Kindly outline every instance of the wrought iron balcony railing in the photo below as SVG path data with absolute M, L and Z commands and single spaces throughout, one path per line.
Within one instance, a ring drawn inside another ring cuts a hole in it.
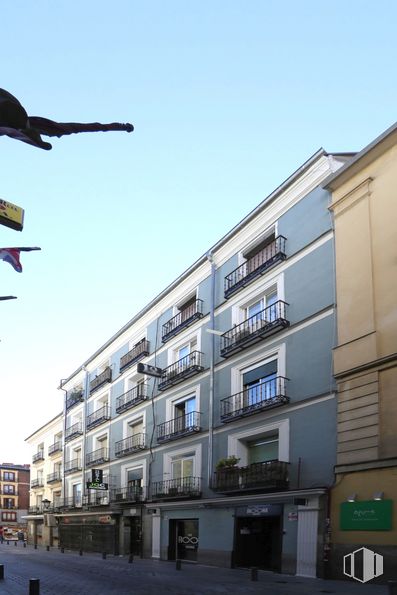
M 289 463 L 275 460 L 250 464 L 245 467 L 233 467 L 220 470 L 215 473 L 215 477 L 212 489 L 219 492 L 224 493 L 263 491 L 275 491 L 288 489 L 288 471 Z
M 182 330 L 192 324 L 196 320 L 203 316 L 203 300 L 197 299 L 188 306 L 180 311 L 179 313 L 163 324 L 162 337 L 162 343 L 167 341 Z
M 62 443 L 61 441 L 57 441 L 48 447 L 48 455 L 52 455 L 59 452 L 62 452 Z
M 285 247 L 286 238 L 280 235 L 256 254 L 256 255 L 249 259 L 225 277 L 224 292 L 225 298 L 229 297 L 237 291 L 245 286 L 259 276 L 263 274 L 273 266 L 286 258 Z
M 68 427 L 65 432 L 65 442 L 69 441 L 78 436 L 83 434 L 82 426 L 82 422 L 80 421 Z
M 32 460 L 33 463 L 44 460 L 44 450 L 39 450 L 38 452 L 33 455 Z
M 64 469 L 64 474 L 68 474 L 82 470 L 82 464 L 80 459 L 78 458 L 65 462 Z
M 47 475 L 47 484 L 49 483 L 53 483 L 62 481 L 62 476 L 61 471 L 56 471 L 52 473 Z
M 137 405 L 147 399 L 148 393 L 147 383 L 142 383 L 131 389 L 116 399 L 116 412 L 121 413 Z
M 146 435 L 143 433 L 138 433 L 115 443 L 115 457 L 122 457 L 135 452 L 142 450 L 146 448 Z
M 74 391 L 69 395 L 67 396 L 66 401 L 66 409 L 68 410 L 78 403 L 84 401 L 84 394 L 83 390 L 77 390 L 79 391 Z
M 44 505 L 41 503 L 36 505 L 28 507 L 28 514 L 35 514 L 52 513 L 58 511 L 60 507 L 54 503 L 55 504 L 52 503 Z
M 201 497 L 201 478 L 189 476 L 186 477 L 155 482 L 152 485 L 152 499 L 169 499 L 192 498 L 197 498 Z
M 31 480 L 31 488 L 35 488 L 42 487 L 44 486 L 44 482 L 43 478 L 38 478 Z
M 194 411 L 160 424 L 157 429 L 157 439 L 158 443 L 174 440 L 190 434 L 199 432 L 201 431 L 200 422 L 200 413 L 195 411 Z
M 286 404 L 290 401 L 286 394 L 286 383 L 288 379 L 279 375 L 269 380 L 261 382 L 251 387 L 247 387 L 242 391 L 220 401 L 220 416 L 222 422 L 227 422 L 268 409 Z
M 88 507 L 108 506 L 110 501 L 109 493 L 106 491 L 99 490 L 94 492 L 92 491 L 87 495 L 83 496 L 82 502 L 84 507 Z
M 143 339 L 135 345 L 128 353 L 121 357 L 120 362 L 120 373 L 126 369 L 138 361 L 145 356 L 149 355 L 149 342 L 147 339 Z
M 82 494 L 78 494 L 78 495 L 66 498 L 62 498 L 59 500 L 57 508 L 61 510 L 65 509 L 69 509 L 82 508 L 83 504 L 83 499 Z
M 86 454 L 86 466 L 91 466 L 95 464 L 100 464 L 109 461 L 109 449 L 107 448 L 101 448 Z
M 286 311 L 288 304 L 281 300 L 278 301 L 245 320 L 228 331 L 221 336 L 221 350 L 220 352 L 223 357 L 228 357 L 272 335 L 289 326 L 289 322 L 286 317 Z
M 105 405 L 99 409 L 91 414 L 86 418 L 86 430 L 90 430 L 99 425 L 110 419 L 110 409 L 108 405 Z
M 196 351 L 192 351 L 192 352 L 164 369 L 158 385 L 158 390 L 164 390 L 171 386 L 181 382 L 187 378 L 199 373 L 204 369 L 202 365 L 202 352 Z
M 146 489 L 142 486 L 128 486 L 121 488 L 115 489 L 111 491 L 110 496 L 111 501 L 115 502 L 124 503 L 130 503 L 143 502 L 145 499 L 145 495 Z
M 108 366 L 105 370 L 93 379 L 90 383 L 90 394 L 91 394 L 98 389 L 104 384 L 108 382 L 109 384 L 112 380 L 112 369 Z

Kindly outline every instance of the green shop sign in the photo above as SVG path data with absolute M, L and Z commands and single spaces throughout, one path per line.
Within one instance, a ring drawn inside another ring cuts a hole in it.
M 348 502 L 341 503 L 340 512 L 340 530 L 348 530 L 369 531 L 374 530 L 378 531 L 383 530 L 392 530 L 392 512 L 393 500 L 382 500 L 378 501 L 372 500 L 370 501 Z

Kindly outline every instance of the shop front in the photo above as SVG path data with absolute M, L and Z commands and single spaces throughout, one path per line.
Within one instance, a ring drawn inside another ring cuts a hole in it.
M 58 515 L 59 528 L 60 546 L 72 550 L 80 550 L 88 552 L 104 552 L 115 555 L 119 555 L 119 522 L 118 515 L 104 514 L 97 514 L 75 515 Z

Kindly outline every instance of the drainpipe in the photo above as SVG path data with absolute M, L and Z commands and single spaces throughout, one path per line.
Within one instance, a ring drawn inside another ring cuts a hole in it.
M 211 488 L 212 483 L 213 461 L 213 430 L 214 408 L 214 375 L 215 353 L 215 338 L 214 333 L 210 333 L 210 375 L 209 398 L 209 421 L 208 444 L 208 487 Z M 214 330 L 215 326 L 215 319 L 214 315 L 215 305 L 215 291 L 216 267 L 213 259 L 213 255 L 212 251 L 209 251 L 206 256 L 211 266 L 211 278 L 210 301 L 210 319 L 209 324 L 210 330 Z
M 89 390 L 89 374 L 87 369 L 84 365 L 82 368 L 85 372 L 84 393 L 84 401 L 83 414 L 82 427 L 83 431 L 82 452 L 82 503 L 86 494 L 86 481 L 85 477 L 86 469 L 86 424 L 88 404 Z
M 67 412 L 66 404 L 67 396 L 67 390 L 63 388 L 63 383 L 64 379 L 61 379 L 59 388 L 65 393 L 64 397 L 63 410 L 63 438 L 62 461 L 62 465 L 63 477 L 62 486 L 63 484 L 62 493 L 62 498 L 65 503 L 66 491 L 66 478 L 65 471 L 66 443 L 65 438 L 66 434 Z

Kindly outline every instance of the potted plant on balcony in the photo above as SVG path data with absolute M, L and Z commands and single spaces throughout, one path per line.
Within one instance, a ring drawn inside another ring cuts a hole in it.
M 240 460 L 241 459 L 235 456 L 236 455 L 231 455 L 231 456 L 224 458 L 220 459 L 216 465 L 216 470 L 219 471 L 224 471 L 222 470 L 237 468 L 237 464 Z

